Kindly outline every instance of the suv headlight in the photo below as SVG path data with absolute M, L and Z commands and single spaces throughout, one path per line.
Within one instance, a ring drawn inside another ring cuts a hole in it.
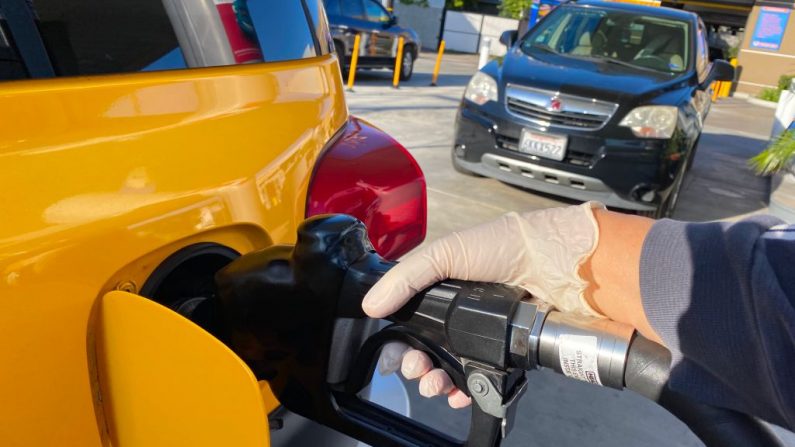
M 496 81 L 490 76 L 482 72 L 477 72 L 471 79 L 465 91 L 464 97 L 469 100 L 479 105 L 483 105 L 488 101 L 497 101 L 498 97 Z
M 634 109 L 621 120 L 620 126 L 630 127 L 636 137 L 667 139 L 672 136 L 677 124 L 678 112 L 678 108 L 671 106 L 641 106 Z

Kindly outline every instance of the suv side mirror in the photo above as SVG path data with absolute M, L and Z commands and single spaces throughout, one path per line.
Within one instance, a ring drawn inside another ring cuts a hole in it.
M 502 33 L 499 40 L 502 44 L 509 48 L 513 46 L 517 39 L 518 35 L 518 31 L 514 30 L 509 30 Z
M 697 87 L 702 90 L 707 90 L 712 83 L 716 81 L 733 81 L 735 76 L 735 68 L 725 60 L 717 59 L 712 62 L 712 65 L 706 79 Z
M 394 15 L 390 15 L 390 18 L 388 22 L 387 21 L 388 26 L 396 26 L 398 23 L 398 17 Z
M 713 61 L 709 77 L 707 77 L 713 81 L 733 81 L 735 76 L 735 69 L 730 63 L 722 59 L 718 59 Z

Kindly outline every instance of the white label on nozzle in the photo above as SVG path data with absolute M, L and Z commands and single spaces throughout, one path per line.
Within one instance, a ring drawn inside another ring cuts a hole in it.
M 561 369 L 565 376 L 597 385 L 602 385 L 599 375 L 597 364 L 598 352 L 598 341 L 596 336 L 585 336 L 565 334 L 560 336 L 560 341 L 559 348 Z

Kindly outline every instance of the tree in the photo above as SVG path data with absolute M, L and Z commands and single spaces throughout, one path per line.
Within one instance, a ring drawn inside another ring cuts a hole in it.
M 532 0 L 503 0 L 499 7 L 501 16 L 516 19 L 520 19 L 525 12 L 532 5 Z

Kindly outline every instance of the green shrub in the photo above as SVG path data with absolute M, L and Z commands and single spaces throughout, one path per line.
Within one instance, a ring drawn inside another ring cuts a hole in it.
M 757 96 L 760 99 L 773 102 L 778 102 L 782 91 L 790 89 L 790 85 L 795 75 L 780 75 L 776 88 L 765 88 L 761 90 Z
M 785 130 L 764 150 L 749 160 L 750 165 L 759 175 L 770 175 L 788 168 L 795 154 L 795 132 L 789 130 Z
M 791 87 L 790 86 L 792 80 L 795 76 L 791 75 L 781 75 L 778 81 L 778 88 L 780 91 L 787 90 Z
M 758 98 L 767 101 L 776 102 L 780 99 L 781 90 L 776 88 L 765 88 L 758 94 Z

